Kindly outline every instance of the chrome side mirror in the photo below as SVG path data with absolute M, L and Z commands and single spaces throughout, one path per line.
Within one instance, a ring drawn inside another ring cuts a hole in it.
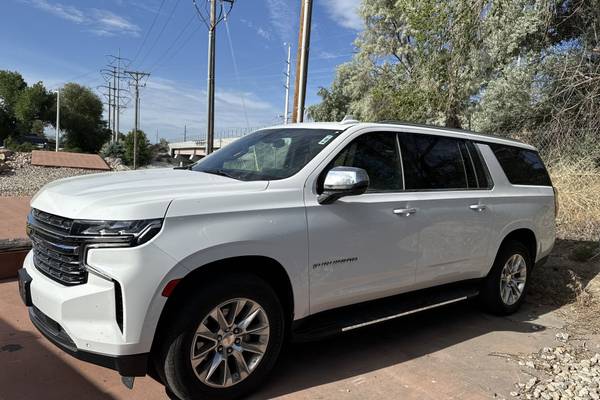
M 369 185 L 369 178 L 367 173 L 364 169 L 351 167 L 333 167 L 326 175 L 324 183 L 324 191 L 318 198 L 319 204 L 330 204 L 343 197 L 348 196 L 360 195 L 366 192 Z

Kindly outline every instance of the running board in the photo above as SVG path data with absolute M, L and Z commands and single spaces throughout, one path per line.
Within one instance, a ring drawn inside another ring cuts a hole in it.
M 326 311 L 308 317 L 294 322 L 292 329 L 292 341 L 301 342 L 315 340 L 398 318 L 463 301 L 478 295 L 480 280 L 471 280 L 417 291 Z

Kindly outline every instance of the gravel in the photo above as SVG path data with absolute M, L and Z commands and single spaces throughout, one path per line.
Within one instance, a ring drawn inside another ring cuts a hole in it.
M 561 346 L 544 348 L 540 352 L 530 355 L 528 361 L 521 360 L 518 364 L 528 368 L 533 376 L 525 382 L 517 383 L 517 391 L 509 393 L 513 398 L 526 399 L 560 400 L 564 399 L 585 400 L 600 400 L 600 354 L 591 355 L 584 345 L 572 346 L 566 343 Z M 564 342 L 564 334 L 556 337 L 559 341 Z
M 82 169 L 68 168 L 59 168 L 35 166 L 31 166 L 31 153 L 14 153 L 5 163 L 11 168 L 0 175 L 0 196 L 32 196 L 46 184 L 55 180 L 75 176 L 97 173 L 100 171 Z

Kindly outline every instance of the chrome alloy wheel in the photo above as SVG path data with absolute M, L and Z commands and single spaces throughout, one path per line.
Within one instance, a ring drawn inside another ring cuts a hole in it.
M 257 302 L 244 298 L 236 298 L 225 302 L 217 306 L 205 317 L 196 330 L 191 346 L 190 359 L 193 370 L 199 380 L 208 386 L 216 388 L 223 388 L 230 387 L 246 379 L 256 368 L 262 359 L 269 343 L 269 322 L 266 312 Z
M 521 297 L 525 288 L 525 285 L 527 277 L 527 267 L 526 262 L 522 255 L 518 254 L 515 254 L 509 258 L 502 269 L 500 283 L 500 291 L 503 303 L 509 306 L 514 305 Z

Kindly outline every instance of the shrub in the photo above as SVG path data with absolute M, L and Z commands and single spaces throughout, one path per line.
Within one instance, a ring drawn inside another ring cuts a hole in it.
M 125 148 L 121 142 L 106 142 L 102 147 L 100 151 L 101 156 L 106 158 L 107 157 L 118 158 L 123 159 L 125 155 Z
M 137 132 L 137 152 L 136 161 L 137 167 L 146 165 L 150 162 L 152 155 L 149 142 L 144 132 L 139 130 Z M 134 132 L 130 131 L 126 136 L 124 142 L 124 155 L 123 159 L 126 164 L 131 166 L 133 165 L 134 143 Z
M 4 147 L 12 151 L 17 152 L 30 152 L 34 150 L 38 148 L 29 142 L 26 142 L 20 143 L 16 140 L 13 138 L 9 136 L 4 141 Z

